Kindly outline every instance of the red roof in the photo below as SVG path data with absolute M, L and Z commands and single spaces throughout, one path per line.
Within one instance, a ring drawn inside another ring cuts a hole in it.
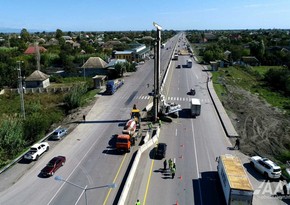
M 33 45 L 31 46 L 29 46 L 24 53 L 25 54 L 35 54 L 35 46 Z M 43 48 L 45 47 L 39 46 L 38 45 L 39 49 L 39 52 L 46 52 L 47 49 Z

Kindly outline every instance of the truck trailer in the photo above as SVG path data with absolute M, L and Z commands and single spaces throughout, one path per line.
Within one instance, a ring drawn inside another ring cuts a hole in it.
M 187 61 L 187 67 L 190 68 L 192 67 L 192 61 L 193 60 L 189 59 Z
M 124 80 L 109 80 L 106 85 L 106 92 L 107 94 L 111 94 L 111 95 L 115 93 L 117 89 L 118 89 L 124 84 Z
M 191 116 L 194 117 L 199 116 L 201 112 L 201 105 L 200 100 L 196 98 L 192 98 L 190 102 L 190 106 Z
M 225 154 L 227 155 L 222 155 L 217 158 L 218 165 L 217 167 L 218 173 L 224 194 L 227 205 L 252 205 L 254 191 L 249 179 L 239 158 L 229 154 Z

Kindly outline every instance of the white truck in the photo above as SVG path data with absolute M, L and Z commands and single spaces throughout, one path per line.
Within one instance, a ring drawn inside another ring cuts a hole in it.
M 24 159 L 29 160 L 38 160 L 39 157 L 45 152 L 49 150 L 49 144 L 46 142 L 40 142 L 42 143 L 33 144 L 35 145 L 31 146 L 30 150 L 24 155 Z
M 190 104 L 191 116 L 194 117 L 199 116 L 201 112 L 201 105 L 200 100 L 196 98 L 192 98 L 190 102 Z
M 192 67 L 192 61 L 193 60 L 189 59 L 187 61 L 187 67 L 190 68 Z
M 222 155 L 217 158 L 218 165 L 217 167 L 218 173 L 221 183 L 227 205 L 252 205 L 254 191 L 249 179 L 239 158 L 229 154 L 225 154 L 227 155 Z

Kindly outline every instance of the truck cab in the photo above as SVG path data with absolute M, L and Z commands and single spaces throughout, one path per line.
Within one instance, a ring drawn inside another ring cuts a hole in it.
M 117 151 L 130 152 L 131 146 L 131 139 L 130 135 L 126 134 L 120 134 L 117 136 L 116 145 L 116 149 Z

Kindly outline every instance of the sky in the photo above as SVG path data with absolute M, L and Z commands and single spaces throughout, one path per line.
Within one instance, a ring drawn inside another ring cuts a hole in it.
M 131 31 L 150 30 L 155 29 L 152 22 L 157 22 L 163 29 L 184 30 L 204 30 L 241 29 L 290 29 L 290 0 L 184 0 L 81 0 L 51 0 L 47 1 L 41 0 L 2 0 L 0 6 L 0 28 L 20 29 L 25 28 L 29 31 L 31 30 L 46 31 L 54 31 L 57 29 L 64 31 Z

